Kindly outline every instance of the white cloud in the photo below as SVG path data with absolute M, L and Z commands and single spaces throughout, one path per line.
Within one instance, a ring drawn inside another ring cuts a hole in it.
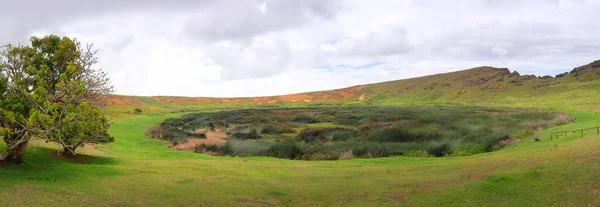
M 470 68 L 484 65 L 509 68 L 524 73 L 532 73 L 538 75 L 557 74 L 599 58 L 600 44 L 600 22 L 593 21 L 600 18 L 598 1 L 588 0 L 569 1 L 557 0 L 506 1 L 490 0 L 427 1 L 417 0 L 391 1 L 369 1 L 357 0 L 335 1 L 310 0 L 306 1 L 262 0 L 238 1 L 228 0 L 178 1 L 174 2 L 154 1 L 122 1 L 64 0 L 49 2 L 37 0 L 3 2 L 4 13 L 0 13 L 0 23 L 6 32 L 0 33 L 1 43 L 25 43 L 30 35 L 41 35 L 51 33 L 76 37 L 85 42 L 93 43 L 99 50 L 100 66 L 108 72 L 120 94 L 143 95 L 175 95 L 220 97 L 270 95 L 329 89 L 374 82 L 419 76 Z

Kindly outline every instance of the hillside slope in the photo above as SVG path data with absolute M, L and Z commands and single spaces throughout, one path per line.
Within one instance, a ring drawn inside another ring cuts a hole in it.
M 158 96 L 148 97 L 126 96 L 115 95 L 110 97 L 108 101 L 112 111 L 123 112 L 132 111 L 134 107 L 139 107 L 148 112 L 174 111 L 184 109 L 196 109 L 242 107 L 318 106 L 327 105 L 398 105 L 431 104 L 508 106 L 519 107 L 553 108 L 559 110 L 576 110 L 599 111 L 600 107 L 597 103 L 600 98 L 600 60 L 575 68 L 571 71 L 553 77 L 549 76 L 539 77 L 531 75 L 522 75 L 517 72 L 510 72 L 507 68 L 479 67 L 460 71 L 408 79 L 356 86 L 340 89 L 325 91 L 266 97 L 240 98 L 177 97 Z

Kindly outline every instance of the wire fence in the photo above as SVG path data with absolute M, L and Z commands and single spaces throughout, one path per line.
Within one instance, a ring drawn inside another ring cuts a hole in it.
M 563 137 L 565 138 L 569 136 L 569 134 L 577 135 L 578 133 L 582 138 L 584 135 L 584 131 L 594 131 L 598 134 L 600 135 L 600 126 L 596 127 L 589 128 L 583 129 L 581 129 L 566 131 L 555 132 L 551 133 L 551 139 L 552 141 L 555 136 L 557 140 L 558 139 L 561 137 Z

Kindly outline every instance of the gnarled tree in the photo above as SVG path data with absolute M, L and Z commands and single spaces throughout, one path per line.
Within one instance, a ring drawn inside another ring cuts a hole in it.
M 110 94 L 113 90 L 105 73 L 98 69 L 93 69 L 93 65 L 97 63 L 96 52 L 91 45 L 82 47 L 78 40 L 52 35 L 41 38 L 31 37 L 31 46 L 17 46 L 7 45 L 0 53 L 0 121 L 5 143 L 8 149 L 4 155 L 0 156 L 0 160 L 13 160 L 18 163 L 22 161 L 21 157 L 28 142 L 33 138 L 37 138 L 60 144 L 68 155 L 74 155 L 76 148 L 86 143 L 104 143 L 114 140 L 106 133 L 109 125 L 105 118 L 100 111 L 103 106 L 105 95 Z

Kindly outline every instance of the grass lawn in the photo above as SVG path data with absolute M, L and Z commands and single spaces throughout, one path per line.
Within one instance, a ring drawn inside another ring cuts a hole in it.
M 143 135 L 145 130 L 169 117 L 177 117 L 183 114 L 131 116 L 112 125 L 110 133 L 115 136 L 116 142 L 105 146 L 88 146 L 83 149 L 78 160 L 65 160 L 56 156 L 56 147 L 46 143 L 34 143 L 30 145 L 25 157 L 26 164 L 22 166 L 8 166 L 0 168 L 0 206 L 279 206 L 283 205 L 304 206 L 366 206 L 547 206 L 600 206 L 600 136 L 589 130 L 582 139 L 579 134 L 550 141 L 550 132 L 583 128 L 600 125 L 600 114 L 577 112 L 572 112 L 578 123 L 547 129 L 518 143 L 494 152 L 462 157 L 424 158 L 397 157 L 332 161 L 300 161 L 261 157 L 239 158 L 213 156 L 169 149 L 166 141 L 151 139 Z M 539 137 L 542 142 L 534 142 L 533 137 Z M 6 148 L 2 142 L 0 149 Z

